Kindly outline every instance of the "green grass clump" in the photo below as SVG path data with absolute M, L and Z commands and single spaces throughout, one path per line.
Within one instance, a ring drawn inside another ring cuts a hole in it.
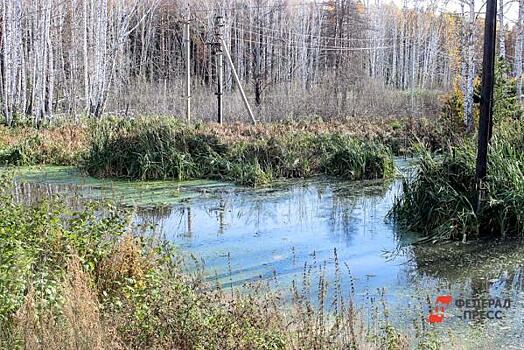
M 393 174 L 394 170 L 393 162 L 389 150 L 375 143 L 366 142 L 349 139 L 343 140 L 339 140 L 340 145 L 328 159 L 324 166 L 325 172 L 330 175 L 339 176 L 343 178 L 351 180 L 368 179 L 374 179 L 387 177 Z
M 497 132 L 493 137 L 489 152 L 488 173 L 487 182 L 489 186 L 488 198 L 482 202 L 481 209 L 477 210 L 477 195 L 475 178 L 476 142 L 473 138 L 465 141 L 463 145 L 452 148 L 439 159 L 427 154 L 420 160 L 420 167 L 414 178 L 404 182 L 404 192 L 393 208 L 392 215 L 404 228 L 421 233 L 425 239 L 464 239 L 470 237 L 487 236 L 491 237 L 522 236 L 524 225 L 524 140 L 523 136 L 524 125 L 522 121 L 509 121 L 498 126 Z
M 117 119 L 107 119 L 97 122 L 91 127 L 90 144 L 88 152 L 85 158 L 85 168 L 90 174 L 100 177 L 119 177 L 145 180 L 162 179 L 176 179 L 180 180 L 211 177 L 219 166 L 219 162 L 226 150 L 226 146 L 220 143 L 216 137 L 199 134 L 192 130 L 183 126 L 173 119 L 154 119 L 139 120 Z
M 84 166 L 88 173 L 94 176 L 127 178 L 147 180 L 158 179 L 221 179 L 254 186 L 268 183 L 275 179 L 284 178 L 300 178 L 323 174 L 339 176 L 354 180 L 385 178 L 392 173 L 392 156 L 386 147 L 370 141 L 362 141 L 336 133 L 328 135 L 303 131 L 290 135 L 265 135 L 259 139 L 243 140 L 224 140 L 199 128 L 189 127 L 172 120 L 161 118 L 131 120 L 109 119 L 97 122 L 92 127 L 89 149 L 85 158 Z

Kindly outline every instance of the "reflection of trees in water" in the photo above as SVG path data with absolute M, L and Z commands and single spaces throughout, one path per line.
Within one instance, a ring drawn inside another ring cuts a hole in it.
M 211 220 L 216 223 L 217 233 L 222 236 L 230 225 L 242 225 L 248 227 L 253 227 L 257 231 L 266 227 L 268 223 L 273 222 L 285 224 L 290 222 L 295 223 L 307 222 L 311 218 L 312 210 L 318 209 L 324 189 L 308 186 L 294 186 L 281 187 L 277 190 L 268 189 L 261 191 L 257 190 L 224 192 L 217 194 L 215 198 L 204 198 L 195 202 L 189 202 L 171 207 L 170 220 L 174 227 L 170 227 L 171 233 L 184 237 L 191 237 L 193 230 L 198 228 L 200 223 L 194 220 Z M 157 220 L 156 224 L 162 224 L 162 220 Z M 310 199 L 315 195 L 315 200 Z
M 136 222 L 142 230 L 142 233 L 154 236 L 163 235 L 159 238 L 163 238 L 164 231 L 164 224 L 165 220 L 172 216 L 172 206 L 140 207 L 138 206 L 134 208 L 134 214 L 136 218 Z
M 253 225 L 258 230 L 259 228 L 264 226 L 269 218 L 275 219 L 278 214 L 276 206 L 282 199 L 273 194 L 265 194 L 259 197 L 259 195 L 253 194 L 254 195 L 242 196 L 241 194 L 233 204 L 237 212 L 237 217 L 242 220 L 245 225 Z
M 448 283 L 448 289 L 457 294 L 463 293 L 463 298 L 478 299 L 483 299 L 491 297 L 510 298 L 513 303 L 513 307 L 516 307 L 518 295 L 523 291 L 523 279 L 522 262 L 524 258 L 523 244 L 514 242 L 497 243 L 487 242 L 472 242 L 467 244 L 416 245 L 411 248 L 411 255 L 419 275 L 437 278 L 444 283 Z M 481 305 L 477 305 L 467 310 L 484 312 L 489 310 Z M 476 320 L 480 323 L 485 323 L 485 320 Z
M 44 183 L 32 183 L 20 182 L 14 181 L 13 194 L 15 201 L 29 205 L 60 196 L 61 199 L 69 208 L 78 209 L 82 207 L 82 198 L 80 194 L 80 190 L 77 186 L 60 184 Z
M 346 184 L 323 180 L 314 182 L 310 181 L 281 186 L 276 189 L 225 192 L 220 194 L 213 200 L 206 199 L 204 203 L 196 203 L 217 225 L 217 233 L 222 235 L 229 225 L 237 223 L 252 228 L 256 231 L 262 230 L 271 223 L 286 225 L 297 225 L 309 228 L 321 218 L 326 210 L 329 212 L 328 222 L 330 231 L 334 234 L 343 233 L 346 239 L 360 222 L 352 219 L 352 215 L 357 205 L 364 210 L 373 209 L 380 198 L 385 194 L 389 186 L 379 186 L 375 183 L 360 184 L 349 188 Z M 191 203 L 185 203 L 171 213 L 171 217 L 176 221 L 176 232 L 190 237 L 194 226 L 200 223 L 192 221 Z M 365 198 L 361 198 L 363 192 L 367 194 Z
M 172 207 L 167 205 L 166 206 L 144 207 L 135 207 L 135 213 L 141 220 L 153 223 L 159 222 L 168 218 L 172 215 Z
M 294 226 L 303 227 L 308 230 L 320 224 L 319 220 L 326 218 L 330 234 L 341 235 L 346 240 L 361 222 L 354 220 L 354 210 L 357 205 L 364 210 L 374 209 L 376 204 L 387 190 L 389 186 L 379 186 L 372 182 L 360 183 L 355 186 L 349 186 L 345 183 L 325 180 L 317 180 L 290 184 L 276 188 L 267 188 L 260 190 L 250 190 L 228 191 L 217 193 L 211 198 L 201 198 L 168 207 L 142 209 L 136 213 L 142 221 L 157 225 L 160 231 L 169 230 L 166 234 L 173 234 L 179 237 L 191 238 L 194 232 L 204 225 L 208 227 L 211 222 L 215 223 L 218 236 L 224 234 L 229 226 L 244 226 L 253 230 L 257 233 L 274 224 L 284 227 Z M 171 227 L 167 228 L 164 224 L 168 222 Z M 360 198 L 364 192 L 366 197 Z
M 227 196 L 221 195 L 218 200 L 218 204 L 212 207 L 207 210 L 210 214 L 214 215 L 216 221 L 218 225 L 218 234 L 223 235 L 225 230 L 226 224 L 225 214 L 228 209 L 228 204 Z M 190 223 L 190 217 L 188 217 L 188 226 Z
M 253 224 L 257 227 L 261 227 L 269 220 L 282 219 L 283 215 L 288 221 L 305 225 L 313 223 L 315 219 L 322 215 L 322 211 L 327 206 L 329 210 L 329 219 L 330 231 L 334 233 L 343 232 L 349 234 L 352 230 L 352 214 L 357 204 L 362 204 L 369 208 L 374 206 L 373 197 L 365 198 L 365 200 L 358 200 L 361 193 L 361 188 L 352 187 L 352 192 L 335 182 L 327 181 L 318 181 L 292 186 L 286 189 L 281 189 L 277 192 L 254 197 L 248 196 L 242 197 L 238 203 L 239 215 L 244 218 L 246 224 Z M 383 185 L 380 189 L 381 193 L 374 192 L 377 202 L 388 189 Z M 374 191 L 378 190 L 375 186 Z
M 416 265 L 419 272 L 432 276 L 454 281 L 470 278 L 475 279 L 492 279 L 498 276 L 500 271 L 514 270 L 516 266 L 520 266 L 524 258 L 524 244 L 514 242 L 472 242 L 465 244 L 450 243 L 434 244 L 426 244 L 414 245 L 411 250 L 411 258 Z
M 265 227 L 269 222 L 280 221 L 286 221 L 283 223 L 305 223 L 311 217 L 313 206 L 317 206 L 317 200 L 313 201 L 311 199 L 315 189 L 310 186 L 294 185 L 295 186 L 281 187 L 275 191 L 256 191 L 252 193 L 239 193 L 231 197 L 228 203 L 229 207 L 236 212 L 236 217 L 242 220 L 244 225 L 252 225 L 257 229 Z
M 201 213 L 206 213 L 217 226 L 217 234 L 222 235 L 230 224 L 242 224 L 248 227 L 253 227 L 257 233 L 269 224 L 301 226 L 309 230 L 314 225 L 318 225 L 321 218 L 328 214 L 327 219 L 329 234 L 339 236 L 346 240 L 350 239 L 353 232 L 366 223 L 359 219 L 360 215 L 353 215 L 356 207 L 367 209 L 376 205 L 376 201 L 386 193 L 388 187 L 375 182 L 347 183 L 320 179 L 311 181 L 300 181 L 262 190 L 228 191 L 218 193 L 212 198 L 205 198 L 194 203 L 190 201 L 173 206 L 134 207 L 136 221 L 144 228 L 144 232 L 156 234 L 176 234 L 182 237 L 191 238 L 194 231 L 199 229 L 200 220 L 207 220 Z M 17 183 L 14 189 L 14 195 L 17 200 L 29 203 L 49 198 L 59 194 L 64 194 L 63 198 L 67 205 L 73 208 L 80 208 L 82 200 L 81 194 L 87 189 L 72 185 L 45 183 Z M 168 222 L 172 227 L 165 227 Z
M 351 239 L 351 232 L 355 232 L 352 228 L 352 214 L 357 204 L 355 198 L 346 198 L 338 196 L 333 194 L 331 203 L 330 212 L 329 222 L 330 230 L 331 234 L 335 236 L 342 234 L 344 239 L 348 241 Z
M 506 313 L 511 312 L 521 312 L 523 306 L 518 303 L 519 294 L 522 292 L 522 266 L 517 266 L 508 271 L 499 271 L 492 273 L 484 278 L 467 278 L 462 284 L 460 280 L 458 283 L 459 292 L 463 292 L 463 298 L 468 299 L 481 300 L 493 298 L 507 299 L 511 299 L 512 306 L 506 309 L 494 308 L 502 311 Z M 495 309 L 481 302 L 479 303 L 474 303 L 472 307 L 459 310 L 459 312 L 464 310 L 471 311 L 481 314 L 485 314 L 490 310 Z M 476 318 L 471 321 L 475 324 L 485 324 L 493 321 L 492 320 L 484 318 Z
M 346 241 L 351 240 L 351 235 L 357 231 L 361 225 L 369 225 L 366 221 L 368 211 L 374 210 L 379 202 L 386 194 L 389 189 L 389 185 L 382 182 L 365 181 L 354 183 L 333 183 L 329 223 L 330 233 L 336 237 L 342 236 Z M 362 215 L 354 215 L 357 208 L 362 211 Z

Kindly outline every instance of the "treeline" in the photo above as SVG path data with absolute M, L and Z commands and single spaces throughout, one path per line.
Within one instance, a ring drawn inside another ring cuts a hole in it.
M 87 114 L 97 117 L 104 113 L 123 115 L 154 114 L 183 115 L 185 66 L 183 22 L 191 20 L 190 40 L 193 105 L 196 119 L 208 119 L 214 115 L 217 70 L 213 44 L 215 40 L 215 15 L 224 15 L 225 25 L 222 31 L 238 72 L 259 119 L 273 120 L 290 116 L 319 115 L 323 117 L 376 116 L 431 114 L 438 111 L 435 93 L 447 90 L 455 83 L 461 81 L 461 89 L 467 95 L 483 52 L 476 45 L 481 34 L 482 22 L 476 13 L 442 13 L 442 1 L 431 0 L 400 8 L 383 1 L 367 6 L 356 0 L 331 0 L 320 3 L 273 0 L 224 1 L 136 0 L 14 0 L 1 3 L 1 110 L 6 124 L 26 115 L 36 124 L 60 114 L 71 116 Z M 230 68 L 225 66 L 226 118 L 245 118 Z M 517 26 L 503 30 L 507 36 L 505 50 L 520 59 L 513 45 Z M 474 0 L 465 0 L 467 6 Z M 472 112 L 465 107 L 465 114 Z

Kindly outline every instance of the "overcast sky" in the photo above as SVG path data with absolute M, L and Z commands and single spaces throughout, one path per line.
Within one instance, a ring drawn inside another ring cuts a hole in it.
M 511 26 L 512 26 L 518 17 L 518 2 L 510 0 L 504 0 L 505 6 L 505 22 Z M 460 13 L 460 0 L 443 0 L 439 1 L 444 5 L 440 5 L 448 10 Z M 477 11 L 485 12 L 485 0 L 476 0 L 475 3 L 476 3 Z M 404 5 L 404 0 L 388 0 L 395 3 L 400 6 Z M 412 6 L 415 0 L 408 0 L 408 6 Z M 424 1 L 421 2 L 429 3 L 429 1 Z M 418 1 L 420 4 L 420 0 Z M 447 5 L 443 4 L 447 3 Z

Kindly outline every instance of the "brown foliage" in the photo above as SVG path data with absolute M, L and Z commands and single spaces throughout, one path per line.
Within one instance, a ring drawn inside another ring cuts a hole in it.
M 32 289 L 27 295 L 24 304 L 18 312 L 15 318 L 15 327 L 14 333 L 18 335 L 24 345 L 24 349 L 37 350 L 87 350 L 120 349 L 124 348 L 116 340 L 114 331 L 106 327 L 101 320 L 98 301 L 91 285 L 90 279 L 82 269 L 78 258 L 71 258 L 68 264 L 66 277 L 61 286 L 63 301 L 60 311 L 51 306 L 45 305 L 38 302 L 38 298 Z
M 131 235 L 125 235 L 122 239 L 113 249 L 113 251 L 106 258 L 102 260 L 97 269 L 97 283 L 99 290 L 109 292 L 116 290 L 118 286 L 124 279 L 129 278 L 139 281 L 143 276 L 147 263 L 142 257 L 141 249 L 135 240 Z

